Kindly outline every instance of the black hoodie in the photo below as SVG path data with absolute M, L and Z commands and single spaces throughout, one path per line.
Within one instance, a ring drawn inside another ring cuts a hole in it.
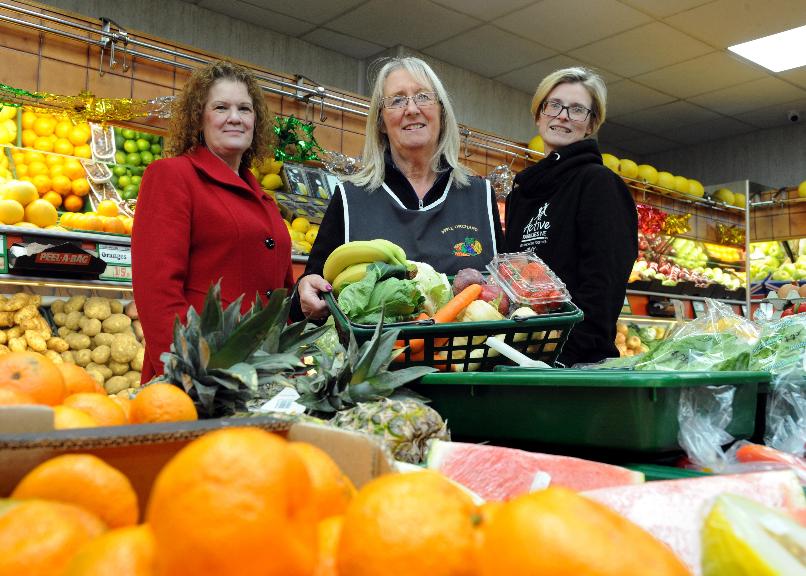
M 620 177 L 603 165 L 598 147 L 594 140 L 585 139 L 550 153 L 546 158 L 517 174 L 512 192 L 506 199 L 504 251 L 511 252 L 533 250 L 565 283 L 575 304 L 585 313 L 584 321 L 574 327 L 558 360 L 567 366 L 585 362 L 597 362 L 605 358 L 619 356 L 614 344 L 617 319 L 623 305 L 628 277 L 637 255 L 637 215 L 634 200 Z

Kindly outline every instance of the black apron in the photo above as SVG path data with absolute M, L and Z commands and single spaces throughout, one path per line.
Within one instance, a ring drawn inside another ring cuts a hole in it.
M 454 184 L 452 174 L 442 196 L 433 203 L 415 210 L 407 209 L 386 184 L 371 192 L 345 181 L 341 186 L 345 223 L 345 242 L 378 238 L 384 238 L 403 247 L 409 260 L 428 263 L 440 272 L 451 275 L 464 268 L 483 269 L 497 253 L 492 219 L 491 196 L 488 180 L 472 177 L 469 185 L 460 187 Z

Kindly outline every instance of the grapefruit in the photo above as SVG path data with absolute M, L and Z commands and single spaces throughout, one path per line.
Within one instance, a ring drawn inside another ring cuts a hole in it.
M 39 196 L 37 189 L 32 182 L 21 180 L 10 180 L 0 185 L 0 197 L 11 200 L 15 200 L 23 206 L 25 206 L 37 199 Z
M 642 164 L 637 167 L 638 173 L 638 178 L 645 181 L 647 183 L 652 185 L 657 184 L 658 180 L 658 172 L 653 166 L 646 164 Z
M 697 180 L 693 179 L 689 179 L 689 189 L 688 193 L 695 196 L 703 197 L 704 193 L 704 188 L 702 184 Z
M 689 181 L 686 177 L 682 176 L 675 176 L 673 188 L 677 191 L 681 193 L 690 193 L 690 186 Z
M 622 176 L 635 179 L 638 175 L 638 166 L 633 160 L 624 158 L 619 161 L 619 171 Z
M 669 189 L 674 189 L 675 181 L 675 177 L 670 173 L 666 171 L 658 172 L 657 185 Z
M 22 220 L 24 216 L 24 208 L 18 201 L 10 199 L 2 199 L 0 202 L 0 221 L 4 224 L 11 225 L 16 224 Z
M 25 217 L 26 221 L 43 228 L 47 226 L 55 225 L 58 221 L 58 214 L 56 209 L 51 203 L 44 199 L 36 199 L 25 207 Z

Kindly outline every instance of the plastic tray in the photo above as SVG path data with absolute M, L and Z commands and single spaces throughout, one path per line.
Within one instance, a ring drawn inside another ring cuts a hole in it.
M 553 364 L 560 352 L 573 326 L 584 318 L 582 311 L 570 302 L 564 302 L 558 311 L 517 320 L 509 320 L 436 324 L 424 324 L 415 322 L 388 324 L 386 328 L 400 328 L 399 341 L 408 347 L 410 340 L 422 339 L 424 344 L 422 357 L 414 357 L 409 348 L 390 366 L 394 369 L 420 365 L 437 367 L 445 371 L 455 370 L 465 372 L 472 370 L 487 371 L 498 365 L 513 364 L 506 357 L 499 355 L 484 343 L 488 336 L 503 336 L 504 342 L 533 359 Z M 359 344 L 371 338 L 376 326 L 352 324 L 343 313 L 330 293 L 324 295 L 343 343 L 348 339 L 350 329 Z
M 432 406 L 446 418 L 455 437 L 476 440 L 527 442 L 572 447 L 655 453 L 678 451 L 678 409 L 681 389 L 689 387 L 731 384 L 736 386 L 733 404 L 733 419 L 727 431 L 737 439 L 752 437 L 754 431 L 758 388 L 770 379 L 767 372 L 666 372 L 611 370 L 545 370 L 501 367 L 494 373 L 428 374 L 414 389 L 432 400 Z

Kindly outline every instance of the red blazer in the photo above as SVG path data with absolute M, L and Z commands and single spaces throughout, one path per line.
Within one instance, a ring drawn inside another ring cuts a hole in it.
M 160 355 L 169 350 L 173 337 L 173 324 L 177 314 L 184 323 L 190 304 L 200 313 L 209 287 L 220 278 L 222 298 L 225 306 L 244 293 L 242 311 L 248 309 L 258 291 L 265 300 L 266 291 L 293 286 L 290 236 L 275 202 L 262 191 L 253 175 L 242 166 L 239 176 L 204 146 L 178 157 L 160 160 L 150 165 L 143 175 L 132 233 L 132 258 L 134 295 L 146 343 L 142 383 L 163 372 Z

